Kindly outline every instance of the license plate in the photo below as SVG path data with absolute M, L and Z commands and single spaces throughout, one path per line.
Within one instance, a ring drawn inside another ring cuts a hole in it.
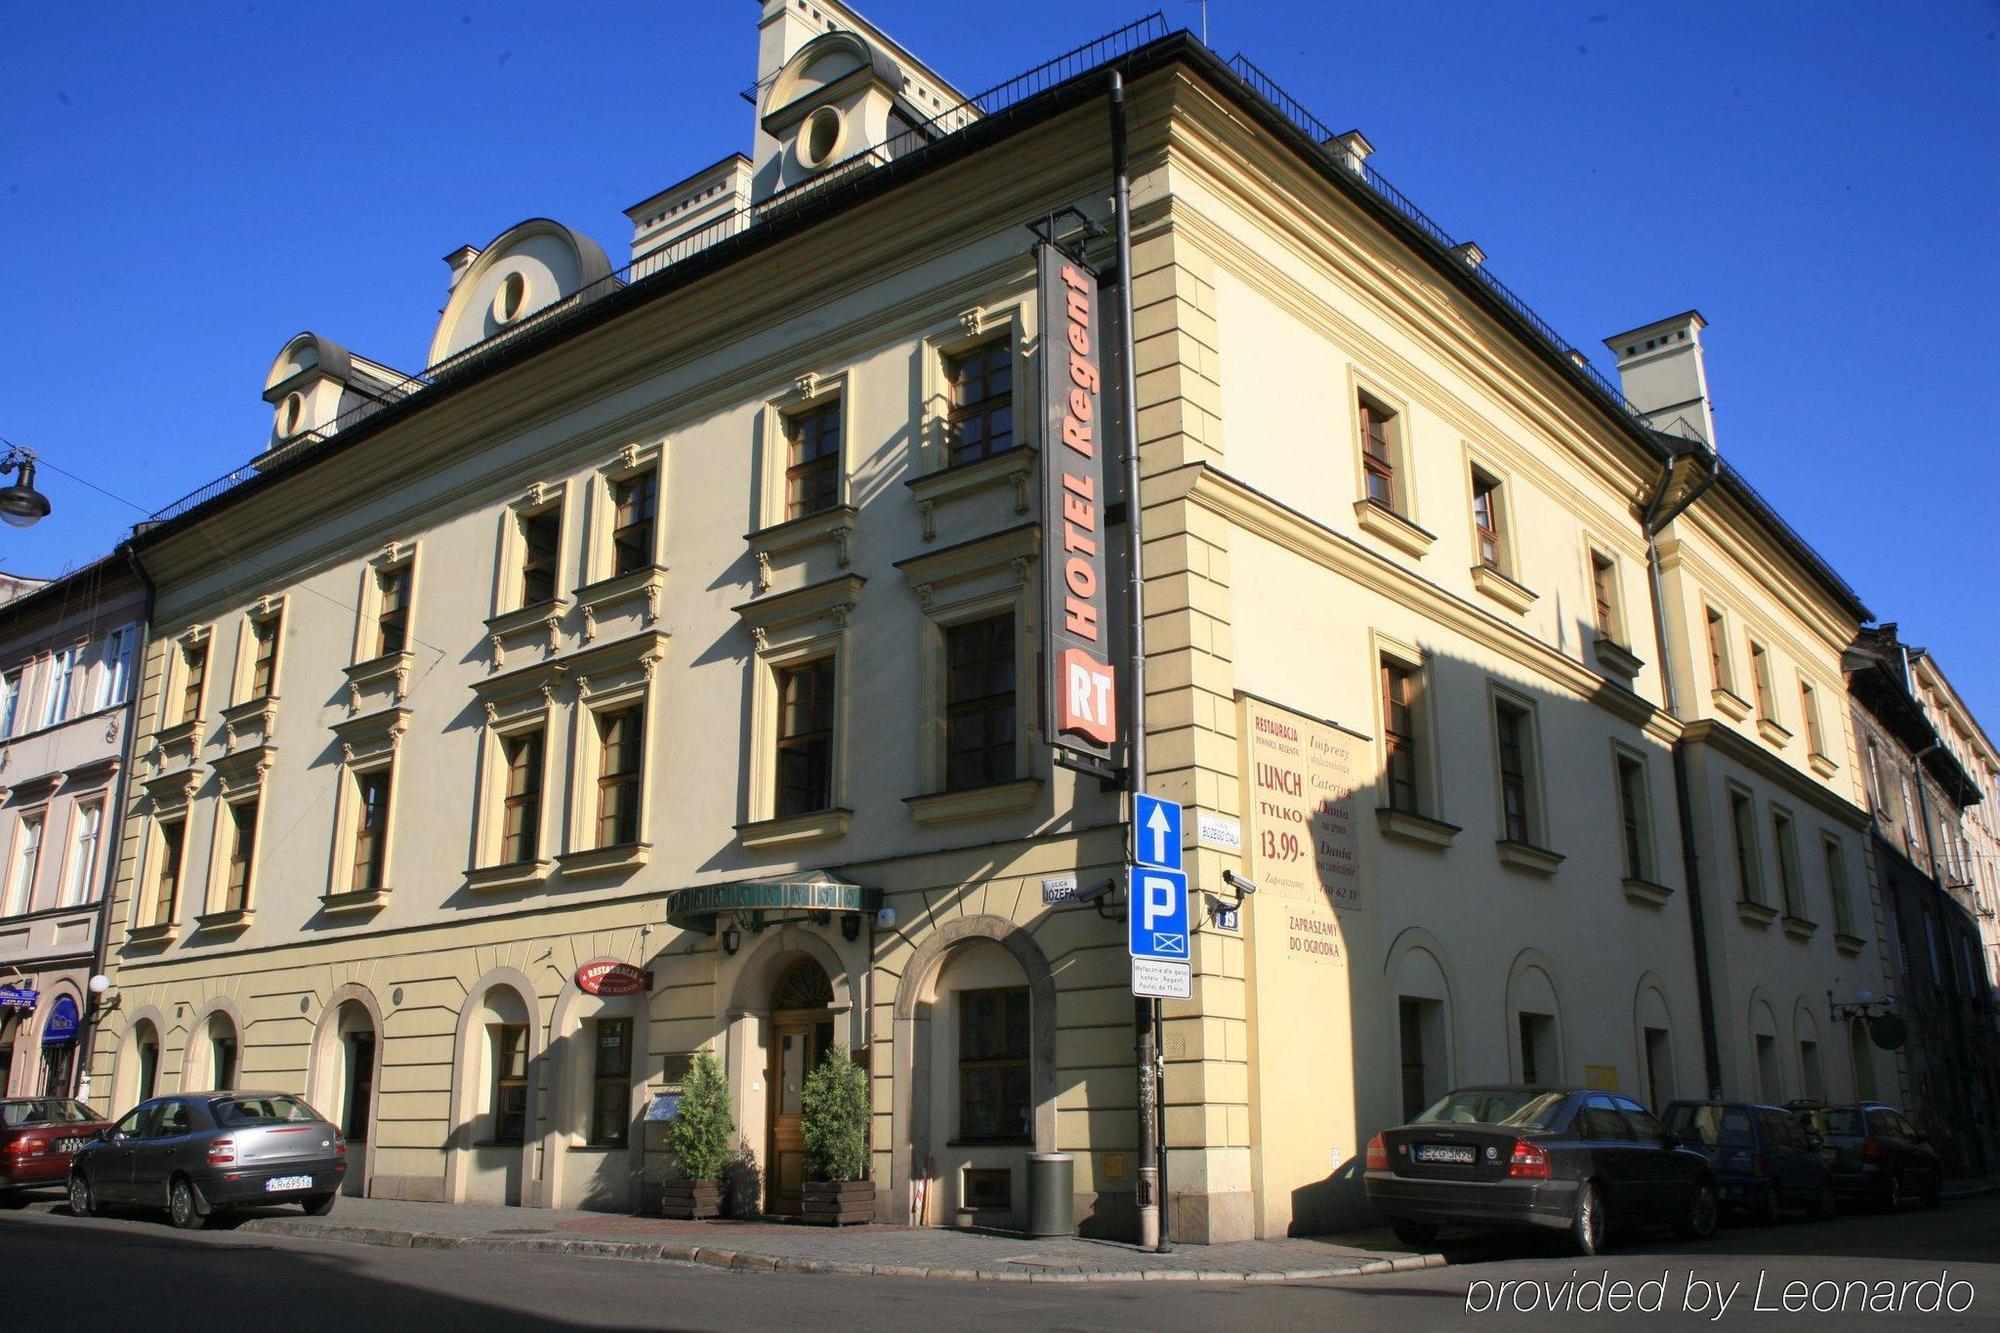
M 1422 1144 L 1415 1147 L 1415 1160 L 1419 1162 L 1462 1165 L 1473 1165 L 1477 1159 L 1476 1149 L 1466 1146 L 1431 1144 Z
M 264 1190 L 268 1193 L 274 1193 L 310 1189 L 314 1179 L 309 1175 L 273 1177 L 265 1183 Z
M 66 1137 L 58 1140 L 55 1146 L 59 1154 L 73 1154 L 81 1150 L 86 1140 L 76 1137 Z

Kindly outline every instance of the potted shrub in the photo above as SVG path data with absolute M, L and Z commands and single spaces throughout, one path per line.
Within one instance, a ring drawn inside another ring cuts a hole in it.
M 869 1163 L 868 1140 L 870 1113 L 867 1072 L 852 1060 L 844 1047 L 836 1046 L 807 1077 L 801 1092 L 801 1130 L 804 1141 L 806 1180 L 803 1185 L 803 1221 L 833 1226 L 872 1221 L 875 1209 L 875 1186 L 867 1175 Z
M 726 1082 L 714 1055 L 706 1049 L 696 1052 L 684 1080 L 677 1112 L 667 1125 L 666 1140 L 683 1178 L 664 1185 L 663 1210 L 665 1217 L 680 1219 L 708 1219 L 721 1215 L 723 1172 L 728 1164 L 734 1131 Z

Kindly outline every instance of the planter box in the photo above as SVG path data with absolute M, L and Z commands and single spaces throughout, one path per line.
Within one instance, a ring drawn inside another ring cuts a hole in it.
M 720 1217 L 722 1210 L 722 1185 L 720 1180 L 705 1180 L 668 1182 L 663 1187 L 663 1216 L 671 1219 L 688 1220 L 700 1220 Z
M 875 1216 L 876 1188 L 872 1181 L 844 1182 L 822 1182 L 808 1181 L 803 1184 L 802 1220 L 809 1224 L 838 1226 L 872 1222 Z

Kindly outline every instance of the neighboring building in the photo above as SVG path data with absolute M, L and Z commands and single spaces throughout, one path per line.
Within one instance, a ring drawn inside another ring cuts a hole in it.
M 880 1215 L 902 1221 L 929 1175 L 932 1222 L 1020 1220 L 1028 1151 L 1073 1151 L 1081 1227 L 1128 1235 L 1135 1223 L 1134 1009 L 1120 896 L 1076 897 L 1123 873 L 1121 797 L 1053 760 L 1041 692 L 1044 565 L 1079 552 L 1112 552 L 1102 586 L 1125 587 L 1123 487 L 1071 487 L 1060 517 L 1041 508 L 1045 453 L 1117 455 L 1116 395 L 1089 421 L 1090 335 L 1070 296 L 1043 310 L 1028 226 L 1069 210 L 1110 222 L 1109 71 L 1122 75 L 1132 134 L 1135 421 L 1142 440 L 1150 789 L 1187 803 L 1194 995 L 1164 1006 L 1170 1233 L 1189 1242 L 1324 1230 L 1360 1216 L 1359 1156 L 1370 1136 L 1457 1082 L 1587 1082 L 1656 1103 L 1718 1084 L 1731 1095 L 1853 1097 L 1889 1082 L 1890 1059 L 1833 1033 L 1825 995 L 1882 985 L 1839 662 L 1867 610 L 1714 453 L 1692 314 L 1613 340 L 1638 413 L 1372 173 L 1361 135 L 1332 136 L 1239 65 L 1154 25 L 1127 30 L 972 104 L 833 0 L 765 0 L 753 145 L 633 208 L 632 266 L 544 219 L 456 252 L 427 372 L 409 378 L 303 333 L 265 379 L 277 426 L 257 466 L 162 513 L 133 542 L 157 593 L 110 941 L 118 1002 L 96 1068 L 123 1108 L 148 1088 L 210 1084 L 237 1049 L 244 1078 L 304 1090 L 356 1140 L 350 1187 L 387 1196 L 613 1208 L 644 1206 L 668 1165 L 648 1110 L 704 1045 L 720 1052 L 771 1212 L 799 1207 L 798 1081 L 822 1053 L 846 1046 L 873 1072 Z M 1649 528 L 1666 597 L 1651 603 Z M 1238 905 L 1224 869 L 1261 886 Z
M 0 1095 L 91 1095 L 78 1050 L 88 1042 L 92 1009 L 88 984 L 98 958 L 99 934 L 123 804 L 123 768 L 132 685 L 141 658 L 145 591 L 128 560 L 118 553 L 51 582 L 34 581 L 0 606 L 0 855 L 0 1071 Z
M 1981 955 L 1990 982 L 2000 982 L 2000 856 L 2000 753 L 1929 651 L 1911 647 L 1909 655 L 1913 684 L 1927 716 L 1977 792 L 1977 801 L 1963 810 L 1957 827 L 1942 843 L 1948 888 L 1973 913 L 1981 931 Z M 1996 1011 L 1995 1022 L 2000 1025 L 2000 1011 Z
M 1908 1033 L 1900 1053 L 1901 1101 L 1918 1126 L 1932 1135 L 1952 1173 L 1985 1174 L 2000 1158 L 2000 1029 L 1995 1029 L 1994 992 L 1983 956 L 1981 925 L 1973 892 L 1959 876 L 1961 830 L 1984 802 L 1974 776 L 1935 726 L 1922 698 L 1913 664 L 1919 651 L 1902 644 L 1894 623 L 1862 632 L 1846 659 L 1857 743 L 1865 757 L 1873 824 L 1872 870 L 1885 912 L 1883 934 L 1897 978 L 1895 1012 Z M 1938 676 L 1920 686 L 1934 693 Z

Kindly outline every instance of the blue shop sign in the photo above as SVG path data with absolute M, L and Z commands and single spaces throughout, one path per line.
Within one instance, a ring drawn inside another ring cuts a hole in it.
M 0 986 L 0 1009 L 32 1010 L 38 1001 L 39 993 L 34 989 L 23 986 Z
M 46 1046 L 68 1043 L 75 1040 L 79 1023 L 79 1012 L 75 1001 L 67 995 L 61 995 L 54 1001 L 43 1029 L 42 1044 Z

